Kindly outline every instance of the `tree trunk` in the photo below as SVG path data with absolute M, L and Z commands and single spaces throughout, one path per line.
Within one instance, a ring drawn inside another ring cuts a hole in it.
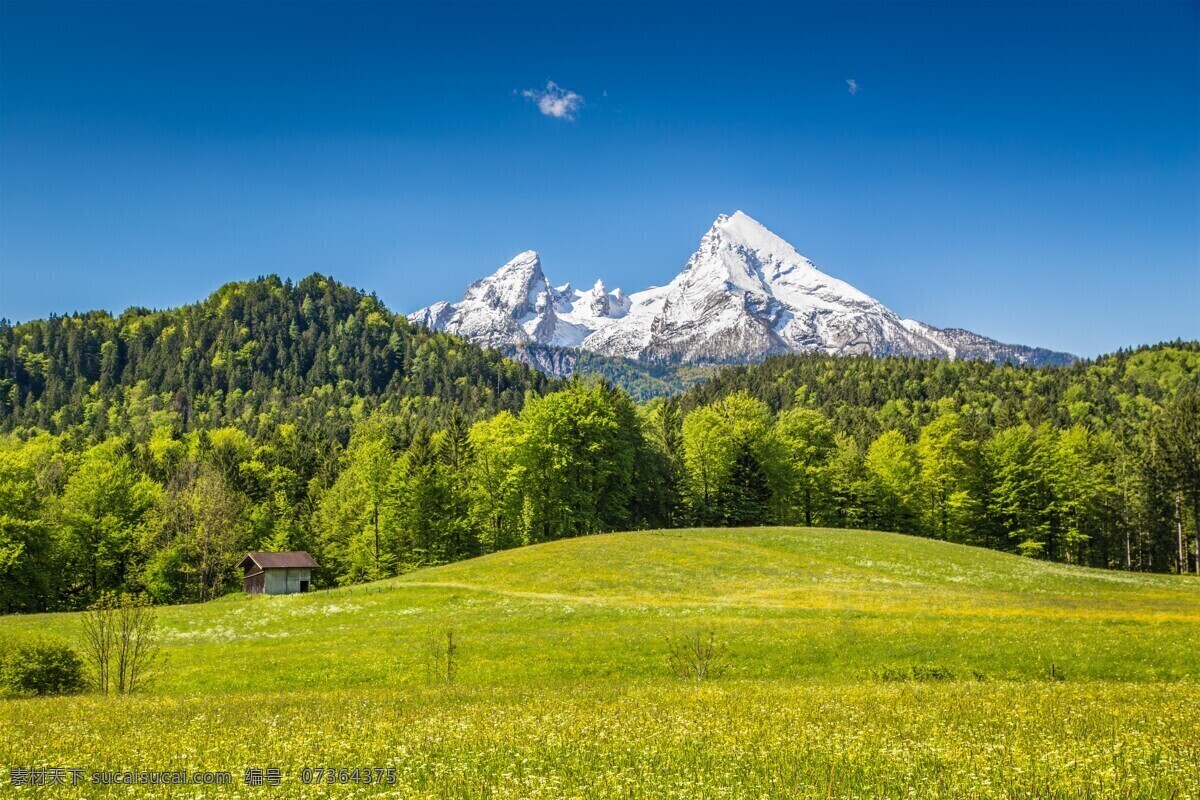
M 1177 574 L 1183 574 L 1187 569 L 1187 558 L 1184 546 L 1183 520 L 1182 497 L 1178 492 L 1176 498 L 1177 543 Z
M 1196 575 L 1200 575 L 1200 491 L 1193 492 L 1193 528 L 1195 547 L 1195 558 L 1194 569 Z

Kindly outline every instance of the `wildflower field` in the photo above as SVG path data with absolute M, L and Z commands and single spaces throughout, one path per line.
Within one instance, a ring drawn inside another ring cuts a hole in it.
M 84 696 L 0 701 L 0 794 L 22 797 L 281 797 L 1089 798 L 1200 798 L 1200 582 L 1193 578 L 1085 570 L 913 537 L 852 531 L 762 528 L 615 534 L 554 542 L 417 572 L 370 585 L 285 597 L 229 597 L 203 605 L 161 609 L 168 658 L 154 687 L 134 697 Z M 95 772 L 228 770 L 233 780 L 225 785 L 11 785 L 11 769 L 51 767 Z M 723 667 L 705 681 L 689 680 L 668 668 L 668 641 L 700 630 L 712 634 Z M 76 639 L 78 614 L 0 617 L 0 632 L 42 631 Z M 452 681 L 430 673 L 428 644 L 453 631 L 456 670 Z M 248 770 L 278 770 L 279 785 L 251 785 Z

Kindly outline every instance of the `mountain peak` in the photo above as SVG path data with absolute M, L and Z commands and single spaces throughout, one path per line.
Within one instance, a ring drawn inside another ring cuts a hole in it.
M 539 253 L 535 250 L 527 250 L 518 254 L 499 268 L 493 275 L 493 277 L 516 272 L 541 274 L 541 263 Z
M 769 260 L 811 266 L 811 262 L 796 251 L 792 245 L 774 233 L 761 223 L 738 209 L 731 215 L 719 215 L 706 237 L 738 246 L 760 254 L 760 260 L 765 261 Z
M 550 288 L 542 270 L 539 253 L 531 249 L 518 254 L 491 275 L 470 285 L 460 301 L 459 307 L 476 307 L 488 310 L 485 316 L 497 312 L 514 320 L 520 320 L 536 312 L 540 305 L 550 301 Z M 505 321 L 503 325 L 508 327 L 509 323 Z
M 488 277 L 476 282 L 472 287 L 491 288 L 515 303 L 531 291 L 544 291 L 546 280 L 543 273 L 539 253 L 534 250 L 527 250 L 516 255 Z
M 1009 358 L 1019 361 L 1045 361 L 1043 352 L 995 342 L 966 332 L 938 329 L 903 320 L 890 309 L 851 285 L 822 272 L 788 243 L 743 211 L 718 215 L 683 269 L 667 286 L 651 287 L 628 296 L 619 290 L 609 293 L 602 280 L 583 292 L 566 285 L 552 290 L 536 250 L 523 251 L 490 276 L 471 285 L 459 304 L 438 303 L 413 315 L 421 322 L 491 346 L 532 343 L 569 347 L 651 361 L 705 363 L 755 360 L 772 353 L 815 351 L 838 353 L 902 354 L 929 357 Z

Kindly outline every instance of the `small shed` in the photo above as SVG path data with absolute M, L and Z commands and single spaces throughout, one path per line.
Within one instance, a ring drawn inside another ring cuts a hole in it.
M 311 570 L 321 567 L 306 551 L 292 551 L 290 552 L 249 552 L 238 565 L 244 570 L 243 582 L 246 593 L 276 595 L 308 592 L 311 587 Z

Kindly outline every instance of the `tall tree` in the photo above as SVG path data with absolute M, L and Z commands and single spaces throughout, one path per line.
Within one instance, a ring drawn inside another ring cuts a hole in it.
M 766 405 L 744 393 L 735 393 L 707 407 L 689 414 L 683 424 L 684 461 L 688 476 L 688 498 L 696 519 L 703 523 L 715 523 L 729 517 L 731 512 L 723 504 L 734 499 L 757 494 L 758 474 L 768 475 L 775 458 L 772 430 L 773 421 Z
M 963 433 L 960 415 L 954 412 L 946 412 L 922 428 L 917 444 L 917 453 L 921 468 L 921 481 L 926 529 L 938 538 L 960 541 L 968 536 L 970 524 L 974 521 L 975 501 L 967 490 L 969 445 Z
M 523 426 L 517 417 L 507 412 L 501 412 L 490 419 L 475 423 L 470 430 L 469 439 L 472 455 L 468 485 L 468 514 L 472 530 L 479 539 L 483 552 L 491 552 L 517 546 L 520 542 L 522 499 L 515 470 L 518 450 L 523 438 Z
M 53 550 L 47 518 L 46 502 L 53 500 L 53 494 L 46 493 L 38 474 L 57 456 L 55 442 L 48 436 L 44 435 L 27 442 L 0 442 L 0 613 L 26 612 L 42 610 L 51 605 L 51 581 L 56 577 L 61 578 L 61 566 L 55 564 L 59 557 Z
M 836 450 L 836 432 L 832 423 L 820 412 L 806 408 L 794 407 L 779 414 L 774 431 L 781 463 L 782 483 L 777 493 L 783 501 L 780 519 L 791 522 L 797 517 L 810 527 L 826 503 L 830 485 L 828 466 Z
M 986 501 L 989 514 L 1017 545 L 1020 551 L 1033 556 L 1044 552 L 1049 534 L 1047 509 L 1052 500 L 1052 492 L 1046 476 L 1038 467 L 1035 457 L 1039 445 L 1037 434 L 1027 423 L 998 432 L 984 447 L 984 458 L 993 482 Z
M 139 555 L 138 544 L 142 537 L 144 526 L 151 523 L 150 517 L 158 507 L 162 487 L 139 474 L 134 468 L 127 443 L 119 439 L 112 439 L 85 451 L 78 468 L 66 483 L 58 508 L 63 551 L 80 583 L 71 589 L 85 599 L 94 599 L 101 591 L 123 589 L 140 578 L 135 571 Z
M 899 431 L 889 430 L 880 435 L 870 446 L 865 457 L 865 463 L 869 476 L 871 517 L 881 529 L 908 533 L 917 532 L 919 524 L 919 503 L 920 469 L 915 449 Z
M 517 456 L 521 485 L 526 500 L 524 523 L 528 542 L 619 529 L 631 522 L 630 505 L 637 491 L 633 485 L 634 461 L 641 446 L 641 434 L 628 399 L 603 384 L 574 383 L 565 390 L 529 401 L 521 414 L 524 435 Z
M 177 469 L 163 497 L 160 524 L 147 533 L 148 550 L 156 554 L 146 569 L 146 586 L 158 601 L 197 600 L 202 602 L 224 594 L 231 584 L 237 563 L 250 544 L 239 497 L 227 484 L 221 472 L 207 463 L 186 462 Z
M 313 516 L 320 553 L 332 575 L 345 582 L 382 577 L 395 573 L 397 560 L 394 528 L 384 512 L 390 497 L 390 483 L 395 461 L 390 432 L 384 418 L 376 416 L 362 421 L 355 426 L 350 445 L 343 458 L 343 468 L 333 486 L 323 496 Z
M 389 514 L 396 524 L 400 547 L 400 566 L 405 569 L 443 563 L 457 557 L 453 516 L 455 502 L 450 472 L 441 454 L 446 437 L 445 431 L 432 431 L 422 422 L 417 428 L 408 447 L 392 469 L 387 488 Z
M 1166 473 L 1174 485 L 1180 499 L 1177 520 L 1180 540 L 1184 540 L 1185 512 L 1190 509 L 1195 558 L 1194 570 L 1200 575 L 1200 391 L 1190 390 L 1179 394 L 1165 406 L 1152 423 L 1151 430 Z M 1180 548 L 1179 571 L 1188 569 L 1186 547 L 1181 541 Z

